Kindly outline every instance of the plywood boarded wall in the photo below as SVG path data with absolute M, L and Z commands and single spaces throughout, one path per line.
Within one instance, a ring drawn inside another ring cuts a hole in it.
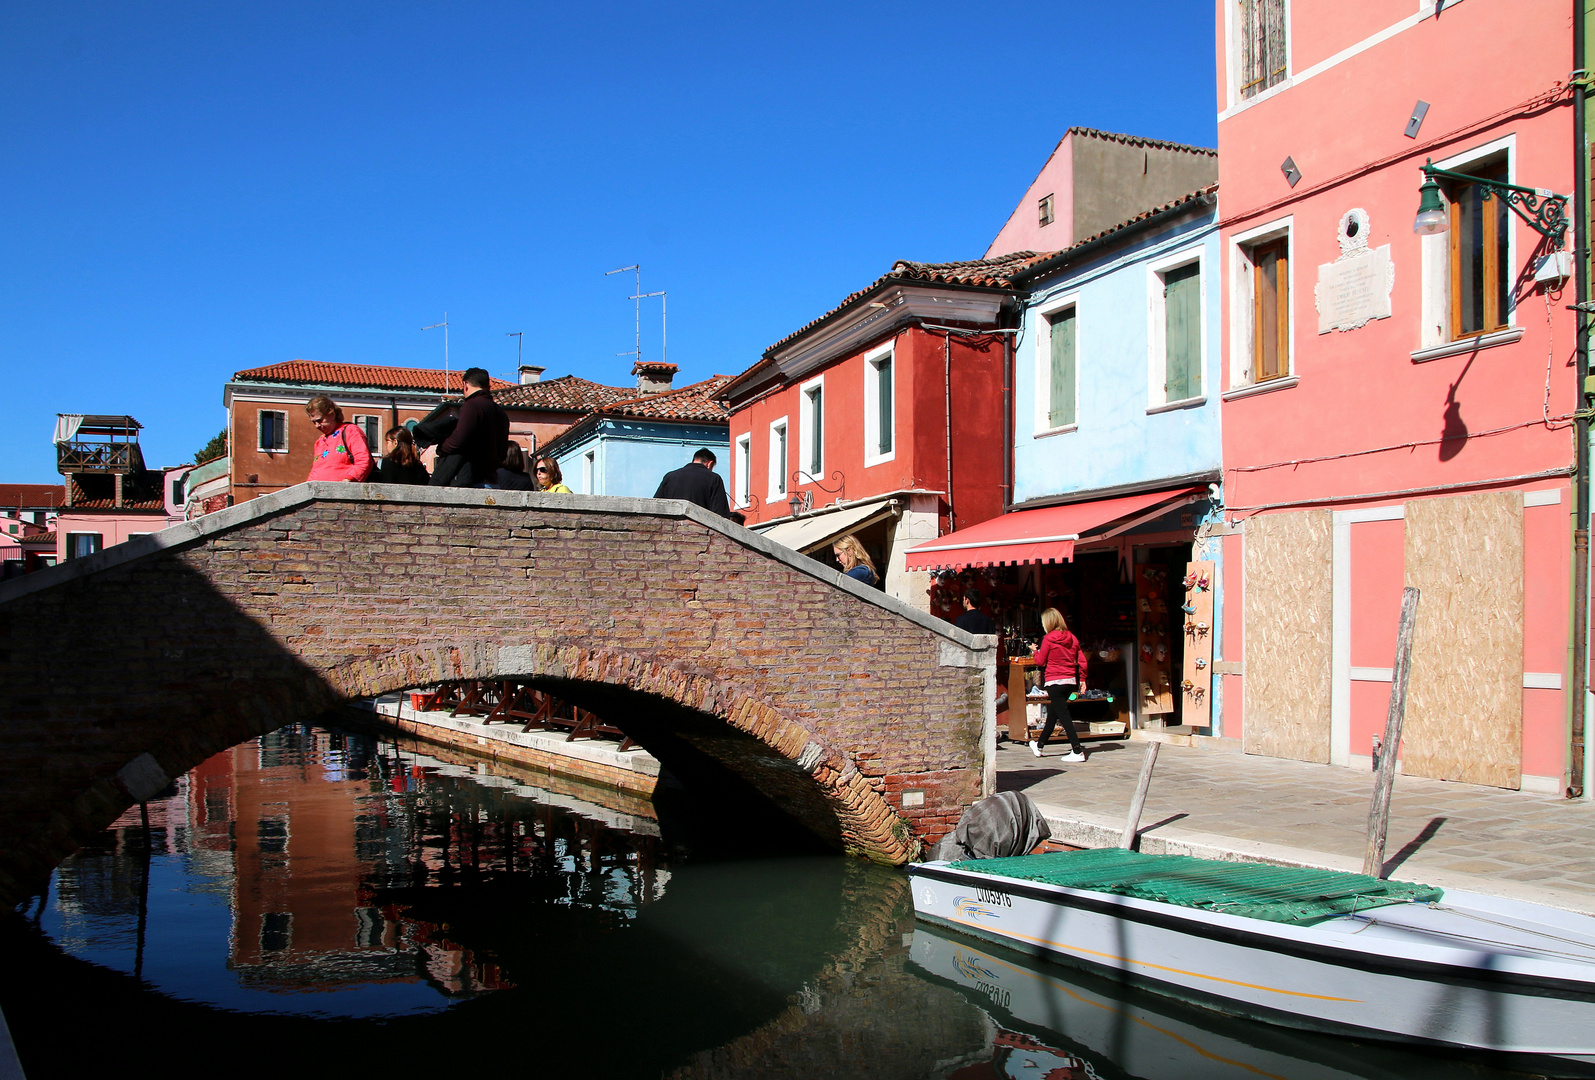
M 1403 743 L 1403 771 L 1408 774 L 1517 789 L 1521 778 L 1524 582 L 1523 493 L 1511 490 L 1411 501 L 1406 505 L 1405 556 L 1407 584 L 1420 589 Z
M 1331 692 L 1332 524 L 1330 512 L 1314 510 L 1258 516 L 1246 522 L 1244 538 L 1244 707 L 1243 750 L 1248 753 L 1324 763 L 1330 758 Z

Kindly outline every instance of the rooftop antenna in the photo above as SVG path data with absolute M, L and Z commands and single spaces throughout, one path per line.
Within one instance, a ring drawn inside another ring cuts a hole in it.
M 521 365 L 523 332 L 506 332 L 506 336 L 513 336 L 517 338 L 517 379 L 519 374 L 519 369 Z
M 634 355 L 637 362 L 641 363 L 640 332 L 640 300 L 641 296 L 640 275 L 640 264 L 634 264 L 606 272 L 605 277 L 632 270 L 636 275 L 636 295 L 630 298 L 635 299 L 636 341 L 636 348 L 631 352 L 616 353 L 617 356 Z
M 657 291 L 638 295 L 631 298 L 640 302 L 640 298 L 661 297 L 662 303 L 662 363 L 667 362 L 667 291 Z M 640 363 L 640 330 L 639 333 L 639 352 L 638 359 Z
M 445 366 L 444 393 L 446 394 L 449 389 L 448 385 L 450 372 L 449 363 L 449 339 L 447 315 L 445 310 L 443 322 L 421 328 L 423 331 L 442 327 L 445 331 Z

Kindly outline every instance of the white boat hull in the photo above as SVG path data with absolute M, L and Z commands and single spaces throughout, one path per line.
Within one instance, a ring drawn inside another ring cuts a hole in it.
M 1155 988 L 1232 1013 L 1321 1030 L 1364 1033 L 1373 1037 L 1595 1061 L 1595 919 L 1489 898 L 1448 893 L 1444 905 L 1398 905 L 1303 927 L 991 875 L 930 863 L 911 867 L 916 915 L 961 931 L 999 940 L 1028 953 L 1129 976 Z

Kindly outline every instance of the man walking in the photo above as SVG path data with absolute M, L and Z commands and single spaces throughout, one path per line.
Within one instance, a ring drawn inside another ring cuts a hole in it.
M 454 429 L 439 447 L 432 479 L 433 486 L 480 487 L 494 480 L 507 450 L 509 426 L 508 417 L 487 391 L 490 383 L 487 371 L 479 367 L 466 369 L 462 377 L 465 393 Z
M 714 470 L 716 458 L 713 452 L 706 447 L 697 451 L 690 463 L 665 475 L 653 497 L 681 499 L 694 503 L 716 514 L 729 519 L 731 515 L 727 493 L 722 479 Z

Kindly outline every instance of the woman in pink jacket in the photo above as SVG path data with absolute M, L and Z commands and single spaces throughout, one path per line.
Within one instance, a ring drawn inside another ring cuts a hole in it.
M 1069 694 L 1084 687 L 1088 666 L 1087 656 L 1076 637 L 1069 630 L 1062 614 L 1056 608 L 1048 608 L 1041 615 L 1041 623 L 1046 633 L 1033 658 L 1042 673 L 1042 681 L 1049 696 L 1048 717 L 1039 741 L 1031 740 L 1030 747 L 1036 758 L 1043 756 L 1042 749 L 1060 722 L 1071 744 L 1071 753 L 1062 756 L 1063 761 L 1082 762 L 1086 757 L 1073 725 L 1067 703 Z
M 374 464 L 363 433 L 355 425 L 345 423 L 342 411 L 329 397 L 318 395 L 310 400 L 304 408 L 320 435 L 314 447 L 314 458 L 307 480 L 347 481 L 362 482 L 370 479 L 374 471 Z

